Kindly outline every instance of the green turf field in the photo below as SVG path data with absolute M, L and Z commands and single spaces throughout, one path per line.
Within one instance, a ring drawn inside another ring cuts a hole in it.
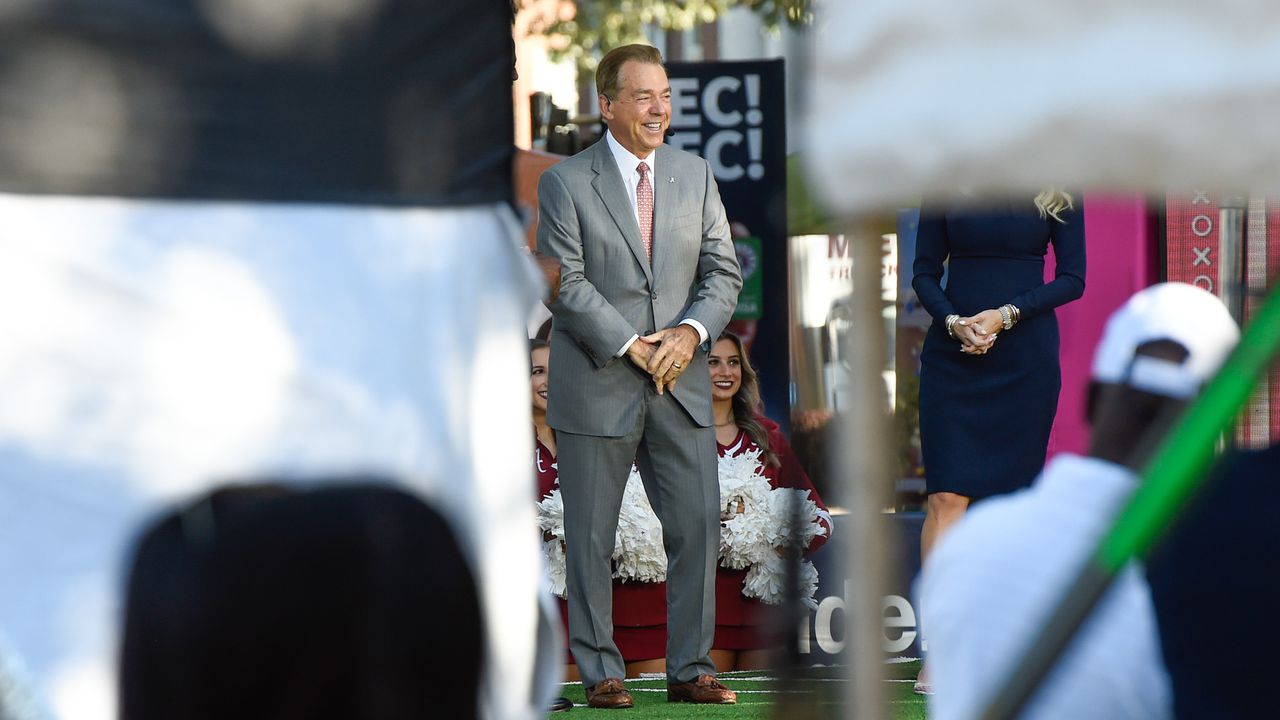
M 738 693 L 738 704 L 729 706 L 715 706 L 666 703 L 665 678 L 647 678 L 626 680 L 626 684 L 637 704 L 631 710 L 594 710 L 586 707 L 583 689 L 579 683 L 566 684 L 563 691 L 577 706 L 569 713 L 555 716 L 586 720 L 590 718 L 608 718 L 612 720 L 646 720 L 694 718 L 717 718 L 750 720 L 771 718 L 774 702 L 795 700 L 798 706 L 821 709 L 838 701 L 839 685 L 844 668 L 812 668 L 805 671 L 797 687 L 785 697 L 780 692 L 781 686 L 770 672 L 736 672 L 719 674 L 720 681 Z M 924 698 L 912 692 L 913 681 L 919 669 L 919 661 L 885 664 L 885 695 L 890 705 L 889 720 L 925 720 Z M 835 707 L 828 707 L 829 712 L 820 712 L 809 717 L 840 717 Z

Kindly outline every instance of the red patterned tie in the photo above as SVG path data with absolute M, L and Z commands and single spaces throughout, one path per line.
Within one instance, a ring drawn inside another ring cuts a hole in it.
M 648 177 L 649 168 L 646 163 L 642 162 L 637 167 L 640 177 L 636 190 L 638 216 L 642 240 L 648 260 L 652 263 L 653 212 L 654 208 L 653 189 Z

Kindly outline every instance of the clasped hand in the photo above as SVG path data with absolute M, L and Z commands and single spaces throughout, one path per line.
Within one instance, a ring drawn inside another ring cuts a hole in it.
M 700 339 L 697 330 L 687 324 L 681 324 L 671 328 L 664 329 L 650 335 L 640 337 L 628 348 L 627 353 L 632 362 L 649 373 L 659 395 L 674 387 L 678 378 L 689 365 Z
M 969 317 L 963 317 L 956 321 L 952 327 L 954 333 L 961 343 L 961 351 L 967 354 L 976 355 L 982 355 L 989 351 L 994 344 L 1000 330 L 1003 326 L 1001 315 L 998 310 L 989 309 Z

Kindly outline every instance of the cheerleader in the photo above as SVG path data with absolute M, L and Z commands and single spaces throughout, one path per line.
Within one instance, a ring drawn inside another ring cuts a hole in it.
M 831 536 L 831 518 L 823 502 L 776 423 L 760 414 L 761 403 L 756 372 L 749 362 L 739 336 L 726 331 L 716 340 L 708 359 L 711 381 L 717 445 L 721 463 L 722 491 L 726 486 L 726 459 L 749 455 L 758 456 L 759 471 L 772 489 L 787 488 L 807 491 L 807 497 L 813 503 L 812 522 L 818 526 L 808 528 L 811 538 L 804 549 L 806 554 L 813 552 Z M 716 582 L 716 630 L 711 656 L 719 672 L 769 668 L 771 649 L 779 644 L 776 638 L 771 640 L 763 630 L 769 619 L 769 606 L 759 599 L 744 595 L 749 569 L 730 569 L 722 565 L 718 568 Z M 735 513 L 743 513 L 743 503 L 730 501 L 725 509 L 724 520 L 729 521 Z
M 556 462 L 556 453 L 557 447 L 555 431 L 547 424 L 547 371 L 549 359 L 549 344 L 544 340 L 531 338 L 530 343 L 532 412 L 535 440 L 535 471 L 537 476 L 539 499 L 558 487 L 558 478 Z

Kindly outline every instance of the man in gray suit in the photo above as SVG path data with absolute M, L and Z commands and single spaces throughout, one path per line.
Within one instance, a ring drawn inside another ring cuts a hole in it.
M 548 418 L 559 439 L 559 477 L 565 513 L 570 644 L 592 707 L 631 707 L 632 700 L 623 683 L 625 664 L 613 640 L 610 561 L 624 488 L 633 458 L 639 468 L 649 500 L 662 525 L 668 560 L 668 701 L 734 703 L 737 696 L 717 681 L 709 654 L 714 632 L 714 583 L 719 541 L 719 488 L 709 380 L 704 343 L 720 334 L 736 307 L 741 278 L 725 214 L 708 162 L 662 143 L 671 117 L 670 86 L 657 49 L 633 44 L 611 51 L 599 63 L 596 78 L 600 111 L 609 132 L 595 145 L 543 173 L 539 186 L 538 250 L 561 261 L 560 297 L 550 306 L 554 319 L 550 358 Z

